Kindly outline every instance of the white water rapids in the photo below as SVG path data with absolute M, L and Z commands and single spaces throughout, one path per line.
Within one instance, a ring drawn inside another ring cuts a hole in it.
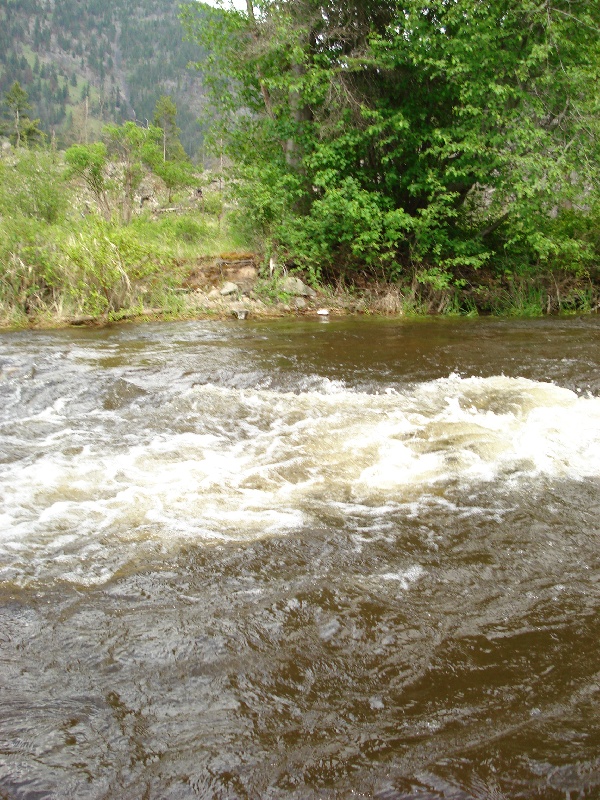
M 528 482 L 548 478 L 578 479 L 600 475 L 600 400 L 546 383 L 509 377 L 467 378 L 452 375 L 402 391 L 382 388 L 382 394 L 365 394 L 326 379 L 310 379 L 321 389 L 296 393 L 257 389 L 234 389 L 208 384 L 188 389 L 159 410 L 169 429 L 164 434 L 144 425 L 145 406 L 128 403 L 128 430 L 110 434 L 115 417 L 122 411 L 93 406 L 73 424 L 67 412 L 69 398 L 61 398 L 19 423 L 30 431 L 39 426 L 43 432 L 29 456 L 0 467 L 0 576 L 20 584 L 46 570 L 74 583 L 91 584 L 106 581 L 142 543 L 153 541 L 166 548 L 182 536 L 195 540 L 245 540 L 326 525 L 360 525 L 361 529 L 385 529 L 384 519 L 394 510 L 418 516 L 421 504 L 444 503 L 445 488 L 450 484 L 468 495 L 469 487 L 488 483 L 493 494 L 503 489 L 527 491 Z M 127 394 L 127 384 L 122 381 L 118 391 Z

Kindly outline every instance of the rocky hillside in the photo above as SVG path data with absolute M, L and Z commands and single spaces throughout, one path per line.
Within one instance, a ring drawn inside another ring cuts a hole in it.
M 0 92 L 2 97 L 15 80 L 27 91 L 33 109 L 31 116 L 40 117 L 42 129 L 50 135 L 54 130 L 59 146 L 92 139 L 104 122 L 152 119 L 155 103 L 161 94 L 170 94 L 177 104 L 182 143 L 190 155 L 196 156 L 202 143 L 202 134 L 197 119 L 203 103 L 202 85 L 198 73 L 187 66 L 190 61 L 201 61 L 203 54 L 197 46 L 183 40 L 184 32 L 178 17 L 180 0 L 0 0 Z

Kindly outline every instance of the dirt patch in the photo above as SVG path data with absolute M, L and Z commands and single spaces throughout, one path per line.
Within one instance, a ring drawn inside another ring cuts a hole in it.
M 241 288 L 242 292 L 252 290 L 259 276 L 259 258 L 252 253 L 236 254 L 227 253 L 214 258 L 199 260 L 192 270 L 188 274 L 182 283 L 182 289 L 208 291 L 227 282 L 235 283 Z

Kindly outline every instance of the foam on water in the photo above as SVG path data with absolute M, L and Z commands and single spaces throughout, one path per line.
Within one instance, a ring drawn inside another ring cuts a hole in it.
M 0 489 L 0 561 L 5 576 L 18 582 L 53 563 L 65 579 L 87 583 L 102 582 L 141 546 L 150 541 L 163 546 L 187 536 L 197 541 L 244 540 L 339 522 L 352 513 L 364 516 L 370 526 L 384 530 L 389 510 L 403 507 L 413 514 L 433 493 L 442 499 L 445 485 L 524 487 L 541 476 L 574 480 L 600 475 L 600 399 L 584 398 L 554 385 L 504 377 L 463 379 L 455 375 L 419 385 L 410 391 L 370 395 L 345 389 L 338 383 L 326 382 L 322 392 L 280 393 L 264 389 L 242 390 L 205 385 L 187 390 L 161 411 L 170 424 L 163 433 L 148 429 L 142 408 L 133 414 L 126 437 L 112 428 L 119 412 L 94 410 L 71 424 L 62 401 L 56 401 L 33 418 L 20 420 L 24 430 L 43 419 L 52 421 L 52 430 L 31 444 L 29 456 L 2 465 Z
M 402 589 L 408 589 L 410 585 L 416 581 L 425 574 L 423 568 L 419 565 L 415 565 L 401 572 L 387 573 L 383 573 L 379 576 L 381 580 L 388 581 L 396 581 Z

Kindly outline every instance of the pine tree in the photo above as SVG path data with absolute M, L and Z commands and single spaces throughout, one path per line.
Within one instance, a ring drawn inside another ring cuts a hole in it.
M 27 114 L 31 107 L 28 101 L 28 94 L 21 86 L 16 80 L 5 95 L 5 102 L 9 109 L 11 119 L 9 132 L 16 148 L 20 147 L 22 143 L 26 144 L 29 140 L 44 136 L 42 132 L 38 127 L 40 119 L 31 120 Z
M 177 109 L 176 105 L 171 96 L 161 95 L 156 104 L 153 117 L 154 124 L 162 130 L 163 156 L 163 161 L 183 161 L 187 160 L 187 156 L 180 141 L 179 136 L 181 132 L 176 123 Z

